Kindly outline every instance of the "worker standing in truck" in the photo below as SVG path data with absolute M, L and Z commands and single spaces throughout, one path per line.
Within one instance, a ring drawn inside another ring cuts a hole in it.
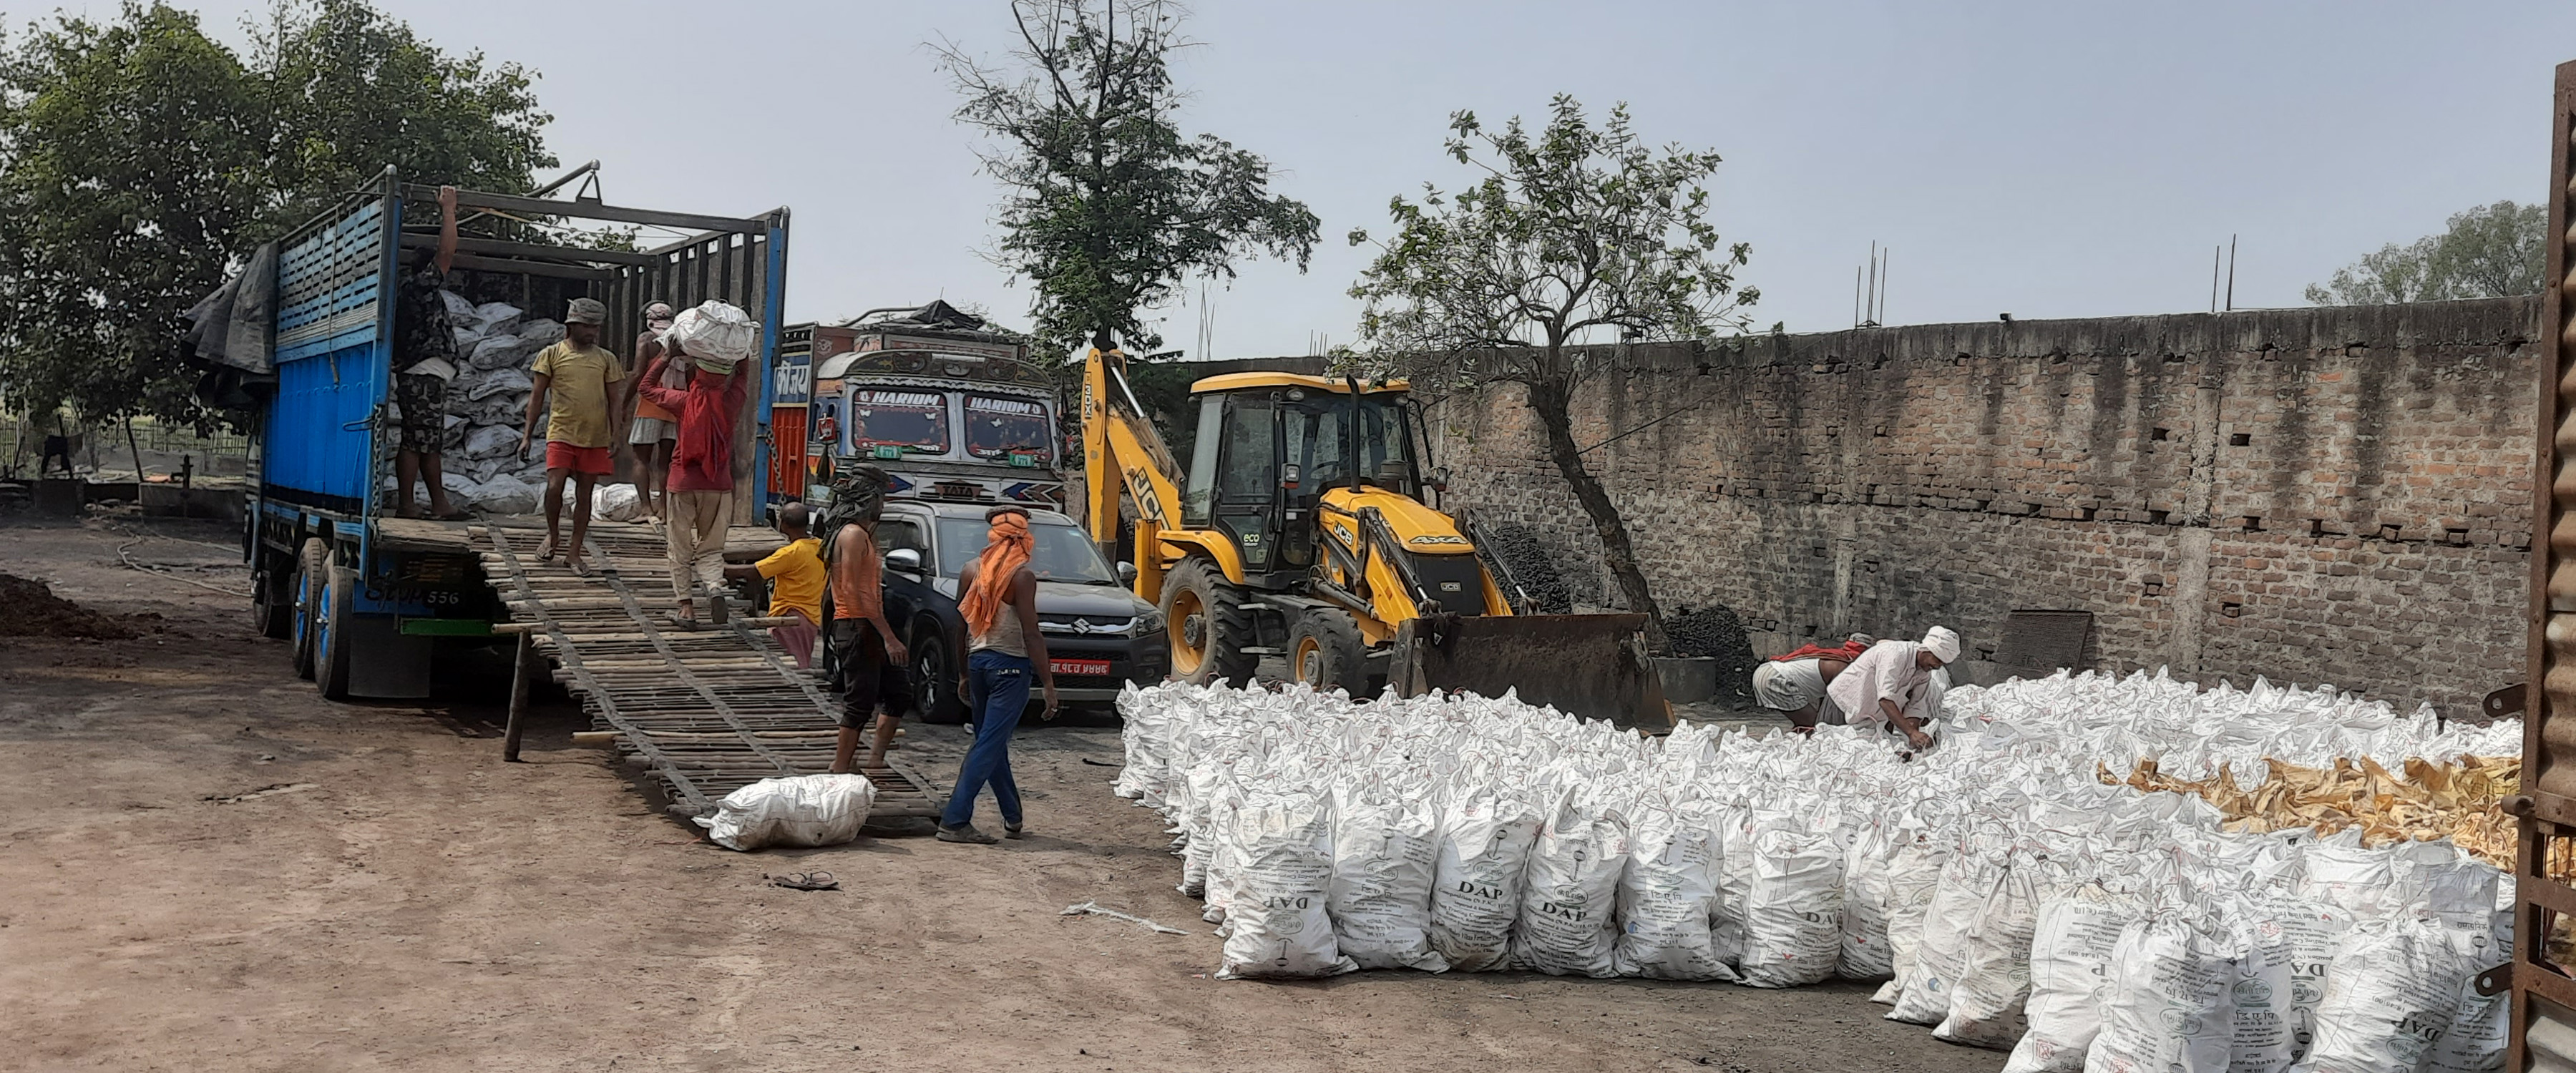
M 615 442 L 620 421 L 612 401 L 620 394 L 614 387 L 627 378 L 625 369 L 613 353 L 597 345 L 607 312 L 604 303 L 584 296 L 571 300 L 565 319 L 567 338 L 539 352 L 531 368 L 533 386 L 519 450 L 523 457 L 531 444 L 540 413 L 547 414 L 545 453 L 547 480 L 544 508 L 549 533 L 537 556 L 547 562 L 560 550 L 568 566 L 576 575 L 589 576 L 583 555 L 596 480 L 613 472 L 609 446 Z M 568 545 L 559 539 L 563 492 L 568 480 L 575 486 L 573 532 Z
M 1944 626 L 1933 626 L 1921 642 L 1880 641 L 1844 668 L 1826 688 L 1827 698 L 1843 711 L 1852 726 L 1874 726 L 1902 736 L 1913 753 L 1928 749 L 1934 742 L 1926 727 L 1938 717 L 1939 689 L 1934 676 L 1959 656 L 1962 642 L 1955 632 Z
M 639 376 L 632 404 L 633 419 L 628 439 L 637 465 L 636 487 L 647 515 L 658 522 L 666 517 L 668 472 L 678 432 L 677 414 L 642 396 Z M 640 371 L 664 353 L 660 335 L 671 327 L 675 312 L 669 304 L 657 301 L 647 306 L 644 314 L 647 328 L 638 334 L 635 345 L 635 365 Z
M 458 245 L 457 190 L 451 186 L 439 190 L 440 232 L 435 251 L 419 250 L 397 281 L 391 368 L 395 375 L 395 400 L 400 413 L 396 461 L 398 517 L 420 518 L 414 484 L 426 478 L 432 516 L 453 521 L 471 516 L 451 507 L 442 480 L 447 388 L 459 371 L 457 348 L 444 294 Z
M 679 416 L 679 431 L 668 476 L 667 546 L 675 606 L 670 622 L 676 629 L 698 629 L 690 595 L 693 581 L 705 589 L 709 622 L 721 626 L 726 620 L 722 555 L 731 517 L 734 488 L 733 459 L 735 424 L 745 398 L 748 362 L 691 355 L 681 340 L 665 335 L 664 353 L 644 373 L 638 388 L 646 398 Z M 667 387 L 663 375 L 671 368 L 683 369 L 683 388 Z

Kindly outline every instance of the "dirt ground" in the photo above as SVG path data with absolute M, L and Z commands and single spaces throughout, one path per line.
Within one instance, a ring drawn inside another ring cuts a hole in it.
M 1922 1028 L 1884 1023 L 1859 984 L 1790 991 L 1498 974 L 1362 973 L 1322 982 L 1273 984 L 1210 980 L 1220 945 L 1173 886 L 1179 870 L 1155 816 L 1108 793 L 1120 754 L 1115 726 L 1029 726 L 1015 755 L 1035 837 L 993 849 L 891 837 L 820 851 L 742 855 L 712 846 L 654 809 L 607 751 L 570 744 L 581 715 L 557 696 L 528 740 L 525 765 L 499 763 L 500 661 L 452 661 L 432 702 L 329 705 L 290 672 L 288 648 L 250 633 L 246 600 L 211 590 L 246 586 L 228 528 L 91 519 L 79 523 L 0 520 L 0 571 L 43 580 L 60 596 L 107 614 L 159 613 L 163 629 L 120 642 L 0 637 L 0 1068 L 155 1070 L 519 1069 L 1546 1070 L 1995 1070 L 2001 1055 L 1938 1044 Z M 915 728 L 904 755 L 925 774 L 951 774 L 962 744 L 954 728 Z M 1059 910 L 1088 899 L 1192 930 L 1185 938 Z M 767 873 L 832 870 L 844 890 L 804 894 L 765 884 Z

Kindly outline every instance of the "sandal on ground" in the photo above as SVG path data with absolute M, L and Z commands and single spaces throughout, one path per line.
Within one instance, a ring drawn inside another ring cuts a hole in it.
M 551 537 L 542 543 L 537 553 L 537 558 L 540 563 L 553 563 L 557 554 L 557 549 Z
M 829 871 L 817 871 L 809 873 L 793 873 L 770 877 L 772 885 L 786 888 L 805 891 L 838 890 L 840 885 Z
M 588 578 L 594 576 L 595 571 L 586 560 L 568 559 L 567 565 L 571 572 L 579 577 Z
M 960 843 L 989 845 L 998 843 L 999 839 L 975 829 L 970 823 L 953 827 L 941 826 L 937 828 L 935 836 L 938 841 Z

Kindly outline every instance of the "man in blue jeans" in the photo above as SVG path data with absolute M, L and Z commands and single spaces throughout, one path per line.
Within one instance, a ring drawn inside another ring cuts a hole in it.
M 1044 687 L 1043 719 L 1052 720 L 1058 712 L 1058 697 L 1036 607 L 1038 581 L 1028 565 L 1034 541 L 1026 511 L 1016 507 L 998 507 L 987 513 L 988 543 L 977 560 L 961 570 L 958 589 L 966 595 L 959 606 L 970 636 L 968 658 L 961 680 L 961 694 L 969 699 L 977 736 L 963 762 L 938 826 L 938 840 L 989 845 L 999 841 L 971 826 L 977 795 L 989 784 L 1004 823 L 1005 837 L 1020 838 L 1024 833 L 1021 801 L 1009 768 L 1009 745 L 1028 700 L 1032 673 Z

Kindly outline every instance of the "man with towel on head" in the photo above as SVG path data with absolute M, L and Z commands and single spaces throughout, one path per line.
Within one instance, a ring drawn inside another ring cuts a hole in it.
M 1935 675 L 1961 655 L 1961 640 L 1953 630 L 1934 625 L 1921 642 L 1879 641 L 1853 660 L 1826 686 L 1826 697 L 1844 713 L 1852 726 L 1877 726 L 1903 736 L 1913 752 L 1929 749 L 1934 740 L 1925 728 L 1939 715 L 1938 706 L 1942 684 L 1935 681 Z
M 1028 564 L 1035 544 L 1026 509 L 1006 506 L 987 511 L 988 542 L 977 560 L 966 565 L 959 578 L 960 606 L 970 640 L 962 693 L 968 698 L 976 735 L 955 781 L 934 836 L 940 841 L 991 844 L 998 840 L 971 826 L 978 792 L 990 785 L 1007 837 L 1020 838 L 1024 832 L 1022 805 L 1009 765 L 1009 744 L 1028 702 L 1033 674 L 1044 690 L 1043 719 L 1053 720 L 1058 710 L 1058 695 L 1036 608 L 1037 581 Z

